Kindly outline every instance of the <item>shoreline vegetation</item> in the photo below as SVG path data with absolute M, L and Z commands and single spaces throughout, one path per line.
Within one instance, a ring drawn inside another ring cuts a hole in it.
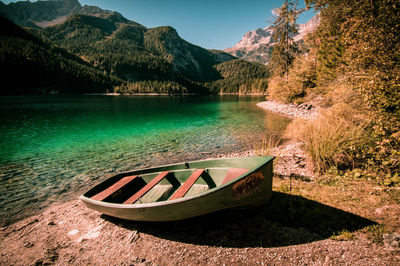
M 400 202 L 400 189 L 380 187 L 372 180 L 323 176 L 315 177 L 309 166 L 304 152 L 299 142 L 289 140 L 279 146 L 269 147 L 268 153 L 277 157 L 274 164 L 273 196 L 268 204 L 255 209 L 223 211 L 183 221 L 167 223 L 143 223 L 121 220 L 103 215 L 87 208 L 78 199 L 49 207 L 39 214 L 0 228 L 1 251 L 0 264 L 17 264 L 32 265 L 47 264 L 137 264 L 142 265 L 165 264 L 192 264 L 196 263 L 239 264 L 279 263 L 296 264 L 342 264 L 347 263 L 383 265 L 392 265 L 400 263 L 399 232 Z M 293 112 L 293 106 L 270 102 L 266 107 L 265 102 L 258 106 L 273 112 L 277 108 L 291 116 L 297 116 Z M 253 156 L 260 155 L 256 149 L 251 149 L 246 152 L 223 155 L 218 157 Z M 302 108 L 298 108 L 298 114 L 302 114 Z
M 308 115 L 297 115 L 286 130 L 286 137 L 301 142 L 307 157 L 314 171 L 320 175 L 334 175 L 342 177 L 351 177 L 375 180 L 380 186 L 395 187 L 400 185 L 400 88 L 398 78 L 399 68 L 398 59 L 400 48 L 399 38 L 387 38 L 387 36 L 400 36 L 400 18 L 391 16 L 400 9 L 397 2 L 390 0 L 372 5 L 365 2 L 350 3 L 345 1 L 339 1 L 327 4 L 323 1 L 312 1 L 312 7 L 320 12 L 320 23 L 316 31 L 306 37 L 301 45 L 290 38 L 297 32 L 296 21 L 297 15 L 296 6 L 290 1 L 285 1 L 278 11 L 273 26 L 274 31 L 272 36 L 276 41 L 271 57 L 271 75 L 268 81 L 268 99 L 290 105 L 312 109 L 317 105 L 319 115 L 308 120 Z M 282 109 L 274 104 L 268 109 L 272 108 L 278 112 Z M 286 114 L 290 113 L 289 107 L 283 107 Z M 367 24 L 374 27 L 363 27 Z M 265 106 L 272 103 L 268 101 Z

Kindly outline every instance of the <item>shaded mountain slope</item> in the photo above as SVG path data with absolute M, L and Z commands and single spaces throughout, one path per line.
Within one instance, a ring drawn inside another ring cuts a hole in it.
M 4 17 L 0 16 L 0 22 L 2 26 L 0 29 L 0 70 L 3 77 L 3 84 L 0 95 L 60 93 L 105 92 L 112 89 L 115 85 L 121 84 L 122 80 L 104 74 L 78 57 L 52 45 L 44 41 L 16 25 Z

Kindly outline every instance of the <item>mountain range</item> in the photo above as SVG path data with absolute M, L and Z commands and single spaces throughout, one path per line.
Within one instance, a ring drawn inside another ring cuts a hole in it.
M 12 2 L 6 5 L 0 1 L 0 14 L 13 21 L 17 24 L 25 27 L 38 28 L 43 28 L 56 25 L 62 23 L 67 19 L 69 15 L 76 14 L 90 15 L 102 17 L 113 14 L 117 14 L 123 17 L 118 13 L 113 11 L 105 10 L 95 6 L 81 5 L 78 0 L 52 0 L 48 1 L 42 1 L 32 2 L 28 1 Z
M 0 50 L 1 68 L 8 71 L 8 77 L 16 80 L 8 80 L 19 93 L 32 92 L 29 87 L 35 87 L 34 92 L 77 93 L 98 91 L 103 92 L 118 89 L 128 93 L 145 91 L 170 92 L 171 88 L 175 91 L 196 93 L 245 92 L 262 92 L 266 90 L 265 82 L 269 74 L 268 68 L 260 64 L 248 63 L 222 51 L 205 49 L 183 40 L 174 28 L 168 26 L 148 28 L 136 22 L 127 19 L 117 12 L 102 9 L 92 6 L 81 6 L 77 0 L 54 0 L 32 2 L 26 1 L 7 4 L 0 3 L 0 13 L 5 26 L 0 32 L 0 39 L 2 46 Z M 56 74 L 63 80 L 73 80 L 74 90 L 67 86 L 68 82 L 59 85 L 52 77 Z M 239 72 L 249 73 L 244 78 Z M 8 34 L 14 31 L 19 34 Z M 19 57 L 19 63 L 14 59 Z M 18 80 L 17 75 L 23 77 Z M 9 91 L 5 94 L 14 94 Z
M 272 36 L 273 30 L 273 26 L 269 26 L 265 28 L 259 28 L 255 30 L 247 32 L 242 38 L 235 46 L 225 49 L 224 51 L 234 56 L 247 60 L 251 62 L 255 62 L 264 64 L 268 64 L 270 58 L 274 43 Z M 300 42 L 304 39 L 307 34 L 312 32 L 318 27 L 320 18 L 319 14 L 317 14 L 306 23 L 298 25 L 298 34 L 293 37 L 294 41 Z

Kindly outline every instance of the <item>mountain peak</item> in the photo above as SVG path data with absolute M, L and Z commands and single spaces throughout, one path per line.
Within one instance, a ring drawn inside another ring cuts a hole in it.
M 251 31 L 247 32 L 242 38 L 241 41 L 234 47 L 239 47 L 243 48 L 250 47 L 257 47 L 263 44 L 268 44 L 272 43 L 272 39 L 271 36 L 273 31 L 271 26 L 269 26 L 263 29 L 261 28 Z
M 273 30 L 272 26 L 269 26 L 265 28 L 259 28 L 255 30 L 247 32 L 237 44 L 233 47 L 228 48 L 224 50 L 226 52 L 235 56 L 249 61 L 267 64 L 269 60 L 272 48 L 274 44 L 272 37 Z M 314 31 L 319 24 L 319 13 L 318 13 L 306 23 L 298 25 L 298 34 L 292 38 L 297 42 L 303 40 L 305 36 L 309 33 Z

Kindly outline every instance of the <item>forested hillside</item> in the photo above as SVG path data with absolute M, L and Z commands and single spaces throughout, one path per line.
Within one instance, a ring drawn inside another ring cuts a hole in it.
M 251 93 L 260 93 L 264 92 L 267 86 L 268 82 L 269 72 L 268 68 L 261 64 L 256 63 L 252 63 L 239 59 L 226 62 L 214 66 L 215 70 L 220 74 L 222 78 L 218 80 L 209 83 L 207 86 L 213 93 L 238 93 L 242 94 Z
M 65 23 L 38 31 L 42 37 L 78 55 L 89 63 L 108 73 L 115 75 L 128 82 L 123 91 L 128 92 L 133 83 L 140 82 L 134 85 L 135 92 L 150 92 L 148 86 L 141 91 L 139 84 L 158 84 L 153 81 L 176 84 L 186 92 L 203 93 L 207 90 L 202 83 L 217 80 L 222 77 L 213 66 L 221 62 L 220 60 L 231 60 L 235 58 L 228 55 L 224 57 L 197 46 L 191 44 L 181 39 L 175 29 L 168 27 L 161 27 L 148 29 L 137 23 L 126 20 L 114 14 L 104 18 L 82 15 L 71 15 Z M 160 88 L 154 88 L 158 93 Z
M 2 26 L 0 29 L 0 65 L 3 85 L 0 94 L 5 95 L 26 94 L 65 93 L 104 92 L 123 82 L 122 80 L 104 73 L 100 71 L 78 57 L 41 39 L 4 18 L 0 16 L 0 22 Z

